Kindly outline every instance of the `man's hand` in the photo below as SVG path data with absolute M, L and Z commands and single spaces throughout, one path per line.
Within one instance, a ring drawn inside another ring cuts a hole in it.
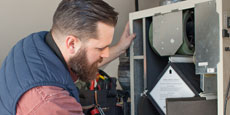
M 133 34 L 130 34 L 129 25 L 129 21 L 126 25 L 126 26 L 122 35 L 118 43 L 115 45 L 111 47 L 110 48 L 109 53 L 110 53 L 108 58 L 103 58 L 103 61 L 100 63 L 99 63 L 98 67 L 100 67 L 110 62 L 120 56 L 121 54 L 126 52 L 126 50 L 130 45 L 132 41 L 135 37 L 137 35 Z
M 118 42 L 116 46 L 118 46 L 115 48 L 118 48 L 123 54 L 125 52 L 127 48 L 129 48 L 130 45 L 133 39 L 134 39 L 136 35 L 134 34 L 130 34 L 129 23 L 129 21 L 126 25 L 126 26 L 122 35 L 119 42 Z

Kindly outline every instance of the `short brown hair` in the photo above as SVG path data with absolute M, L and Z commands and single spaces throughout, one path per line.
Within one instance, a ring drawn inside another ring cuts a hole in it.
M 53 19 L 52 31 L 56 31 L 60 32 L 65 35 L 73 35 L 79 38 L 80 39 L 89 37 L 93 37 L 95 38 L 97 37 L 96 32 L 97 34 L 97 22 L 102 22 L 109 25 L 114 26 L 116 25 L 117 21 L 117 17 L 118 13 L 113 10 L 115 9 L 102 0 L 62 0 L 54 14 Z

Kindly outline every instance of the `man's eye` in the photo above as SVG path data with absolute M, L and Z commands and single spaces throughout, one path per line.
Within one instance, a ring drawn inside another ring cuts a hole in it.
M 106 46 L 102 48 L 96 48 L 101 51 L 102 51 L 109 47 L 110 46 Z
M 97 48 L 98 50 L 102 51 L 106 48 Z

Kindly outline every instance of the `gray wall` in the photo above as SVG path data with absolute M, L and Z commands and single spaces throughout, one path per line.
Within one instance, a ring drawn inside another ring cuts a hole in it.
M 139 10 L 142 10 L 155 7 L 158 6 L 159 6 L 161 0 L 139 0 Z
M 13 45 L 18 41 L 31 33 L 36 32 L 43 30 L 49 30 L 51 25 L 52 17 L 54 11 L 55 11 L 56 7 L 60 1 L 61 0 L 1 0 L 0 3 L 0 55 L 0 62 L 1 64 L 5 57 L 6 56 Z

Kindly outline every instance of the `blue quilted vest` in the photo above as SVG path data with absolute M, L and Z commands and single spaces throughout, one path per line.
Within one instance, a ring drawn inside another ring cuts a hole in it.
M 30 89 L 34 87 L 41 86 L 55 86 L 60 87 L 70 92 L 71 97 L 72 96 L 79 102 L 79 97 L 78 91 L 74 84 L 69 72 L 65 66 L 45 42 L 45 37 L 48 32 L 40 32 L 32 34 L 25 38 L 19 41 L 11 50 L 9 54 L 4 61 L 0 70 L 0 115 L 16 115 L 16 106 L 18 101 L 23 94 Z

